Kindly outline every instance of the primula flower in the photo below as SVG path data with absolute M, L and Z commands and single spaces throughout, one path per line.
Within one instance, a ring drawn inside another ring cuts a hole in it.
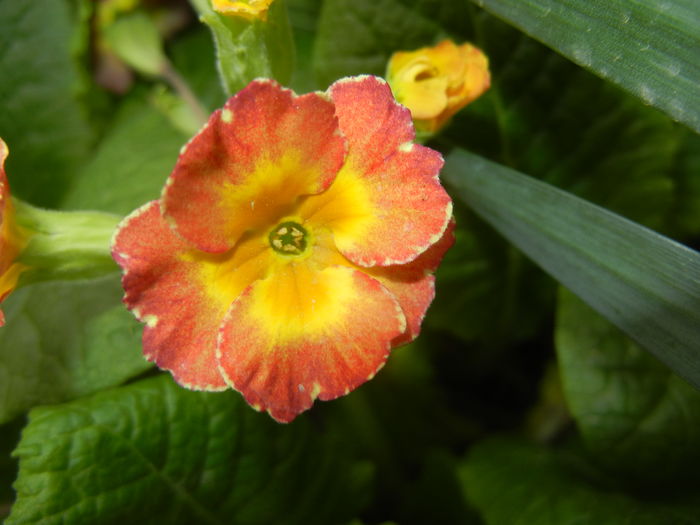
M 445 40 L 433 47 L 427 47 L 409 52 L 397 52 L 392 55 L 387 67 L 387 79 L 398 101 L 411 111 L 417 131 L 434 132 L 440 129 L 455 113 L 478 97 L 490 87 L 490 76 L 487 57 L 477 48 L 467 43 L 458 46 L 450 40 Z
M 274 0 L 212 0 L 213 10 L 223 15 L 239 17 L 249 20 L 259 19 L 265 21 L 267 18 L 268 9 Z
M 376 375 L 393 347 L 416 338 L 426 310 L 434 295 L 434 270 L 453 240 L 450 199 L 437 180 L 443 161 L 438 152 L 412 143 L 415 135 L 409 111 L 395 102 L 387 83 L 376 77 L 364 76 L 339 80 L 325 92 L 298 96 L 269 80 L 255 80 L 213 114 L 203 129 L 184 147 L 159 200 L 148 203 L 124 219 L 113 240 L 112 256 L 122 266 L 125 303 L 144 324 L 143 343 L 145 357 L 171 372 L 178 383 L 190 389 L 216 391 L 231 387 L 239 391 L 254 408 L 268 411 L 277 421 L 288 422 L 318 399 L 327 400 L 342 396 Z
M 14 221 L 14 207 L 11 199 L 8 182 L 4 166 L 9 151 L 5 142 L 0 137 L 0 304 L 16 288 L 19 277 L 25 266 L 17 262 L 17 258 L 27 241 L 26 237 Z M 0 309 L 0 326 L 4 326 L 5 320 L 4 313 Z

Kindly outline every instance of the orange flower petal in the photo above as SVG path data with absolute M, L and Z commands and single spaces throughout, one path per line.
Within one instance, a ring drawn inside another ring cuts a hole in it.
M 455 238 L 454 234 L 455 222 L 453 218 L 441 239 L 409 264 L 383 267 L 372 267 L 364 271 L 382 283 L 397 299 L 405 315 L 407 322 L 406 332 L 393 341 L 394 347 L 414 340 L 419 335 L 422 322 L 435 294 L 434 284 L 435 280 L 433 273 L 437 268 L 445 253 L 454 243 Z
M 381 163 L 403 145 L 414 140 L 415 134 L 410 112 L 395 101 L 388 84 L 380 77 L 364 75 L 341 79 L 330 86 L 329 93 L 335 106 L 341 132 L 348 138 L 348 162 L 352 164 L 354 169 L 361 172 L 370 171 Z
M 310 407 L 315 399 L 330 400 L 345 394 L 371 378 L 383 366 L 395 338 L 404 332 L 406 326 L 404 316 L 395 298 L 376 280 L 363 273 L 348 267 L 336 266 L 319 271 L 304 264 L 289 264 L 268 279 L 256 282 L 234 302 L 225 319 L 219 338 L 218 354 L 221 371 L 231 386 L 242 393 L 250 405 L 259 410 L 266 410 L 278 421 L 287 422 Z
M 238 246 L 233 254 L 217 255 L 207 254 L 194 249 L 177 236 L 160 215 L 158 201 L 153 201 L 137 210 L 123 221 L 114 237 L 112 248 L 113 257 L 124 270 L 122 282 L 125 292 L 124 302 L 140 321 L 144 322 L 143 345 L 145 356 L 161 368 L 170 370 L 177 382 L 189 388 L 199 390 L 224 390 L 226 385 L 217 368 L 215 353 L 217 332 L 228 308 L 245 287 L 264 274 L 267 247 L 254 237 Z
M 20 275 L 27 267 L 14 261 L 28 240 L 19 231 L 14 221 L 14 209 L 11 199 L 10 190 L 4 166 L 9 150 L 5 142 L 0 137 L 0 303 L 14 290 L 17 285 Z M 0 309 L 0 327 L 5 324 L 4 314 Z
M 410 262 L 442 237 L 452 213 L 451 200 L 438 181 L 438 173 L 443 164 L 442 156 L 434 150 L 410 143 L 414 135 L 409 112 L 394 101 L 387 84 L 376 77 L 365 76 L 336 82 L 330 89 L 331 97 L 335 103 L 341 131 L 348 139 L 348 152 L 346 162 L 333 184 L 326 192 L 305 198 L 298 214 L 313 225 L 331 229 L 340 252 L 353 262 L 361 266 L 390 265 Z
M 176 227 L 178 233 L 202 250 L 210 252 L 223 252 L 231 248 L 246 231 L 274 224 L 276 219 L 289 213 L 300 196 L 323 192 L 332 182 L 345 156 L 345 141 L 339 134 L 333 104 L 320 94 L 313 93 L 297 97 L 289 90 L 283 89 L 273 81 L 256 80 L 230 99 L 222 110 L 216 111 L 202 130 L 184 148 L 163 192 L 162 203 L 164 216 Z

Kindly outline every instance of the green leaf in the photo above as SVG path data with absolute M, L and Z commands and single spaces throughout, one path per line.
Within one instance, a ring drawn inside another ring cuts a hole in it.
M 276 0 L 270 7 L 266 21 L 258 20 L 249 20 L 239 17 L 222 15 L 213 10 L 209 0 L 190 0 L 200 16 L 200 20 L 210 28 L 215 42 L 219 73 L 224 90 L 230 95 L 235 94 L 257 77 L 265 77 L 274 78 L 284 85 L 288 84 L 292 76 L 294 57 L 294 43 L 284 0 Z
M 167 63 L 167 59 L 164 53 L 160 35 L 154 21 L 144 12 L 135 10 L 135 12 L 123 15 L 118 18 L 104 29 L 104 36 L 106 43 L 116 54 L 120 59 L 140 73 L 154 77 L 163 73 Z
M 526 525 L 571 525 L 586 524 L 607 525 L 656 525 L 660 524 L 689 525 L 696 523 L 700 510 L 696 497 L 696 491 L 689 489 L 687 493 L 664 501 L 654 495 L 637 498 L 620 492 L 619 488 L 611 486 L 587 465 L 587 459 L 567 451 L 554 451 L 519 441 L 498 438 L 479 443 L 471 451 L 461 470 L 463 489 L 467 498 L 480 513 L 487 525 L 519 524 Z
M 108 133 L 98 147 L 93 157 L 78 173 L 73 184 L 62 203 L 62 208 L 85 209 L 97 209 L 124 215 L 151 199 L 158 198 L 163 186 L 177 159 L 179 150 L 188 138 L 183 133 L 178 131 L 141 94 L 137 93 L 126 102 L 117 115 Z
M 677 180 L 695 173 L 691 166 L 683 166 L 681 160 L 691 132 L 654 108 L 643 105 L 640 100 L 574 64 L 484 12 L 476 10 L 471 18 L 475 27 L 474 41 L 489 55 L 493 75 L 492 86 L 485 96 L 457 115 L 442 140 L 458 144 L 464 148 L 565 189 L 654 229 L 675 233 L 677 226 L 672 219 L 677 213 L 683 193 L 677 191 Z
M 370 73 L 383 76 L 390 53 L 398 49 L 412 49 L 432 40 L 440 32 L 440 27 L 429 14 L 423 13 L 396 0 L 326 0 L 323 5 L 316 42 L 315 59 L 315 67 L 319 82 L 324 87 L 339 78 L 350 75 Z M 445 6 L 452 4 L 443 2 Z
M 238 393 L 196 393 L 177 386 L 169 375 L 164 375 L 64 405 L 36 409 L 30 413 L 30 421 L 15 452 L 20 462 L 20 473 L 15 485 L 18 496 L 7 524 L 99 523 L 104 524 L 137 523 L 200 524 L 325 524 L 346 522 L 362 507 L 371 473 L 370 465 L 346 460 L 331 436 L 319 433 L 304 417 L 290 425 L 280 425 L 248 407 Z
M 700 54 L 700 8 L 696 0 L 670 0 L 662 2 L 632 2 L 620 0 L 473 0 L 479 5 L 516 26 L 582 66 L 615 83 L 641 98 L 646 103 L 657 107 L 700 132 L 700 106 L 697 102 L 700 92 L 700 64 L 697 59 Z
M 565 396 L 569 407 L 580 429 L 588 448 L 598 463 L 640 485 L 663 484 L 667 486 L 687 483 L 688 479 L 700 481 L 700 393 L 666 368 L 569 292 L 562 288 L 559 298 L 556 334 L 556 343 Z
M 570 194 L 464 151 L 458 150 L 449 155 L 442 175 L 455 188 L 455 193 L 534 261 L 684 378 L 700 388 L 700 350 L 696 344 L 700 339 L 700 282 L 693 277 L 700 274 L 700 257 L 697 253 L 654 232 Z
M 82 80 L 74 58 L 73 42 L 82 32 L 67 2 L 62 0 L 47 0 L 39 2 L 17 2 L 13 0 L 0 0 L 0 99 L 2 103 L 0 114 L 0 135 L 9 146 L 10 154 L 6 166 L 13 194 L 43 206 L 49 206 L 57 204 L 76 167 L 87 155 L 93 139 L 92 131 L 78 98 Z
M 8 323 L 0 331 L 0 422 L 7 421 L 35 405 L 60 402 L 118 384 L 142 372 L 151 366 L 141 355 L 140 344 L 141 327 L 119 303 L 122 292 L 116 276 L 91 281 L 48 282 L 26 287 L 12 293 L 3 304 Z
M 506 343 L 525 340 L 536 334 L 546 319 L 553 301 L 554 292 L 551 280 L 528 261 L 515 249 L 473 214 L 464 211 L 460 205 L 454 207 L 457 224 L 455 245 L 448 251 L 436 273 L 436 296 L 425 320 L 426 327 L 447 331 L 465 341 L 472 342 L 477 341 L 485 343 L 492 348 L 491 353 L 496 360 L 504 358 L 495 354 L 494 348 Z

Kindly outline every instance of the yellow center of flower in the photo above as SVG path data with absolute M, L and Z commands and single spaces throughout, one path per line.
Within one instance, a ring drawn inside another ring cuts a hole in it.
M 276 226 L 268 235 L 270 246 L 279 254 L 290 256 L 297 256 L 304 253 L 308 245 L 308 233 L 306 229 L 298 223 L 293 221 L 285 221 Z

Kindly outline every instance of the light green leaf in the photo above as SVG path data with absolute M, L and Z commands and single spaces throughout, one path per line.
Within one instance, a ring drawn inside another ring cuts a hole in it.
M 82 80 L 74 59 L 72 43 L 77 36 L 82 34 L 68 2 L 61 0 L 24 1 L 0 0 L 0 99 L 2 106 L 0 113 L 0 135 L 9 146 L 10 152 L 6 167 L 13 193 L 38 205 L 47 206 L 55 205 L 60 199 L 75 169 L 87 155 L 93 139 L 92 131 L 78 98 Z
M 128 65 L 140 73 L 153 77 L 161 75 L 166 67 L 167 59 L 164 54 L 160 35 L 155 24 L 145 12 L 137 11 L 119 17 L 104 29 L 104 37 L 111 50 Z
M 556 188 L 464 151 L 458 150 L 449 155 L 442 175 L 454 187 L 455 193 L 534 261 L 684 378 L 700 388 L 700 279 L 700 257 L 697 253 L 650 230 Z
M 140 348 L 141 327 L 119 303 L 122 292 L 116 276 L 91 281 L 48 282 L 26 287 L 12 293 L 2 305 L 8 322 L 0 331 L 0 423 L 8 420 L 38 404 L 57 403 L 118 384 L 153 366 L 143 358 Z
M 20 462 L 20 473 L 15 485 L 18 496 L 7 524 L 120 523 L 215 524 L 314 524 L 343 523 L 355 515 L 363 505 L 371 470 L 369 464 L 350 462 L 334 446 L 333 437 L 319 433 L 305 418 L 284 426 L 249 408 L 238 393 L 198 393 L 179 388 L 168 374 L 153 378 L 64 405 L 36 409 L 30 413 L 30 421 L 15 452 Z
M 690 480 L 700 481 L 700 425 L 700 393 L 670 371 L 568 291 L 562 289 L 559 296 L 556 333 L 556 343 L 565 397 L 590 451 L 598 463 L 627 477 L 638 486 L 659 483 L 677 486 Z
M 258 20 L 247 20 L 243 18 L 219 14 L 212 9 L 209 0 L 190 0 L 200 16 L 200 20 L 210 28 L 216 45 L 217 61 L 221 81 L 225 91 L 230 95 L 239 91 L 255 78 L 261 77 L 274 78 L 284 85 L 288 84 L 292 75 L 294 59 L 294 45 L 285 3 L 281 0 L 277 0 L 270 6 L 266 21 Z
M 110 130 L 98 147 L 93 157 L 77 174 L 74 182 L 62 203 L 64 209 L 97 209 L 124 215 L 151 199 L 158 198 L 163 186 L 177 159 L 180 149 L 189 137 L 175 129 L 161 113 L 145 99 L 142 93 L 137 93 L 125 103 L 119 112 Z
M 695 492 L 690 487 L 687 494 L 679 494 L 665 502 L 657 495 L 635 498 L 606 483 L 597 472 L 591 470 L 585 457 L 566 451 L 555 451 L 518 441 L 496 438 L 480 443 L 472 449 L 461 469 L 463 489 L 467 498 L 479 512 L 487 525 L 657 525 L 661 524 L 688 525 L 695 524 L 700 511 Z
M 477 4 L 511 23 L 574 61 L 640 97 L 646 103 L 657 107 L 700 132 L 700 106 L 697 102 L 700 95 L 700 63 L 697 58 L 700 54 L 700 4 L 695 0 L 670 0 L 662 2 L 633 2 L 623 0 L 472 0 Z

